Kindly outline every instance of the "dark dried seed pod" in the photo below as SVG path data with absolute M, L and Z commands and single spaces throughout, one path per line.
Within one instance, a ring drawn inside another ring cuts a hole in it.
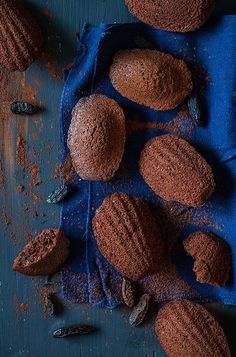
M 135 44 L 138 48 L 145 49 L 151 49 L 155 50 L 156 48 L 156 46 L 151 42 L 145 38 L 140 36 L 136 36 L 134 40 Z
M 188 101 L 188 105 L 189 113 L 191 117 L 195 122 L 198 126 L 202 126 L 204 125 L 202 116 L 200 103 L 198 98 L 195 96 L 191 97 L 190 97 Z
M 122 283 L 122 297 L 124 302 L 126 306 L 130 307 L 130 308 L 134 306 L 135 302 L 135 293 L 133 283 L 129 280 L 125 278 L 123 278 Z
M 149 304 L 151 297 L 150 295 L 146 294 L 145 294 L 141 296 L 140 299 L 138 303 L 134 308 L 129 318 L 129 321 L 130 325 L 135 326 L 135 327 L 141 324 L 146 316 L 149 308 Z
M 64 338 L 73 336 L 78 335 L 83 335 L 92 333 L 96 331 L 96 328 L 92 326 L 72 326 L 65 328 L 67 327 L 60 328 L 54 331 L 53 333 L 53 337 L 56 338 Z
M 47 202 L 51 204 L 55 204 L 58 203 L 64 199 L 68 193 L 68 186 L 64 184 L 48 195 Z
M 40 109 L 38 106 L 30 104 L 31 103 L 23 102 L 15 102 L 13 103 L 12 103 L 10 108 L 11 110 L 14 114 L 25 115 L 32 115 L 38 112 Z

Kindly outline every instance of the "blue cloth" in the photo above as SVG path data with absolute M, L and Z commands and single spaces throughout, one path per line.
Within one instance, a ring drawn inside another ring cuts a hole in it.
M 183 34 L 170 33 L 154 29 L 141 23 L 131 24 L 100 25 L 96 27 L 86 25 L 82 31 L 74 64 L 67 76 L 61 103 L 61 124 L 63 151 L 63 160 L 68 156 L 67 134 L 71 119 L 71 111 L 80 98 L 95 93 L 102 93 L 117 100 L 124 110 L 127 118 L 144 122 L 168 122 L 178 114 L 180 108 L 166 112 L 158 112 L 132 102 L 118 94 L 109 81 L 108 72 L 114 53 L 120 49 L 137 47 L 137 35 L 147 39 L 160 50 L 185 59 L 193 71 L 196 92 L 201 92 L 204 101 L 204 119 L 208 121 L 204 128 L 195 128 L 191 142 L 199 150 L 212 166 L 217 184 L 216 191 L 206 206 L 212 218 L 219 225 L 219 230 L 209 223 L 209 229 L 217 233 L 228 241 L 233 253 L 231 278 L 225 287 L 220 289 L 204 284 L 197 283 L 192 269 L 193 261 L 184 253 L 181 242 L 189 233 L 200 228 L 192 224 L 185 226 L 174 251 L 172 258 L 176 265 L 181 276 L 195 290 L 198 301 L 220 301 L 226 304 L 236 304 L 236 240 L 235 236 L 236 218 L 236 124 L 235 111 L 236 71 L 235 50 L 236 16 L 226 16 L 214 20 L 198 32 Z M 61 214 L 61 224 L 71 241 L 71 253 L 67 265 L 62 272 L 64 297 L 71 301 L 94 303 L 101 306 L 112 308 L 121 303 L 120 288 L 121 277 L 101 255 L 97 248 L 91 229 L 91 220 L 97 207 L 102 203 L 104 197 L 116 191 L 122 191 L 141 196 L 155 203 L 159 200 L 142 179 L 138 171 L 138 161 L 141 150 L 147 140 L 164 132 L 150 129 L 136 132 L 128 137 L 122 166 L 115 178 L 109 183 L 83 181 L 76 175 L 70 184 L 73 193 L 63 204 Z M 163 299 L 169 300 L 181 297 L 195 297 L 189 292 L 184 290 L 180 292 L 172 288 Z M 183 137 L 186 133 L 184 126 L 189 125 L 190 122 L 188 118 L 183 124 Z M 205 214 L 204 207 L 196 212 Z M 207 228 L 207 220 L 201 227 Z

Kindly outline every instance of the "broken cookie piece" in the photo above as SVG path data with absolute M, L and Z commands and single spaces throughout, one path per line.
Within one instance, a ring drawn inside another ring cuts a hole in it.
M 32 276 L 41 275 L 52 275 L 56 273 L 61 265 L 65 262 L 69 254 L 69 240 L 66 238 L 62 229 L 44 229 L 40 234 L 36 236 L 35 240 L 31 241 L 27 244 L 19 255 L 15 258 L 13 265 L 13 270 L 19 272 L 23 274 Z
M 193 270 L 196 274 L 196 278 L 198 282 L 210 284 L 217 287 L 223 287 L 227 281 L 229 277 L 231 264 L 231 250 L 229 246 L 225 241 L 214 234 L 208 231 L 197 231 L 190 235 L 183 243 L 184 248 L 188 254 L 192 256 L 195 260 Z

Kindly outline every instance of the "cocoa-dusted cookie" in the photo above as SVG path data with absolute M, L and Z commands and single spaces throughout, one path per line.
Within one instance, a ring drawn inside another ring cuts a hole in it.
M 126 277 L 132 280 L 138 280 L 147 276 L 154 272 L 156 269 L 160 268 L 162 259 L 164 252 L 164 244 L 160 230 L 147 204 L 139 198 L 123 193 L 114 193 L 113 195 L 106 197 L 102 204 L 97 210 L 92 222 L 94 235 L 102 253 L 111 264 L 122 274 Z
M 211 232 L 207 231 L 196 231 L 184 240 L 183 244 L 185 251 L 195 259 L 194 264 L 193 270 L 196 274 L 196 278 L 198 282 L 203 283 L 207 283 L 213 285 L 217 287 L 223 287 L 227 281 L 229 277 L 231 265 L 231 250 L 228 244 L 222 239 Z
M 0 0 L 0 67 L 3 67 L 11 71 L 24 71 L 40 56 L 42 49 L 43 39 L 41 30 L 38 24 L 33 17 L 21 4 L 19 0 Z
M 69 240 L 66 238 L 62 229 L 45 229 L 33 240 L 28 243 L 21 252 L 15 259 L 13 265 L 13 270 L 19 272 L 23 274 L 32 276 L 39 275 L 51 275 L 57 272 L 59 268 L 66 260 L 69 254 Z
M 215 185 L 213 174 L 211 168 L 202 156 L 186 141 L 175 135 L 161 135 L 148 141 L 141 153 L 140 160 L 140 172 L 146 182 L 152 189 L 155 193 L 167 201 L 177 201 L 193 207 L 201 207 L 213 192 Z
M 190 32 L 199 29 L 209 18 L 213 12 L 215 5 L 215 0 L 168 0 L 170 1 L 162 0 L 125 0 L 127 6 L 131 13 L 142 21 L 154 27 L 168 31 L 175 32 Z
M 169 302 L 161 309 L 157 317 L 155 327 L 156 334 L 163 348 L 169 357 L 230 357 L 231 355 L 224 332 L 221 327 L 211 314 L 202 306 L 196 303 L 191 302 L 187 300 Z
M 104 95 L 97 94 L 81 99 L 72 111 L 72 119 L 68 134 L 68 146 L 70 150 L 73 166 L 82 179 L 87 180 L 94 180 L 108 181 L 114 176 L 120 165 L 124 151 L 125 139 L 125 117 L 122 109 L 115 100 L 109 98 Z
M 121 50 L 115 54 L 112 65 L 110 69 L 110 78 L 113 85 L 121 95 L 135 102 L 146 106 L 156 110 L 167 110 L 176 108 L 191 92 L 193 87 L 191 73 L 187 67 L 186 63 L 182 60 L 177 59 L 170 55 L 156 50 L 140 49 L 133 49 L 131 50 Z

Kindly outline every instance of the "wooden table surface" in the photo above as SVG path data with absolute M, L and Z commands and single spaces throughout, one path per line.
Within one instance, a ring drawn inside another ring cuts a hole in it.
M 142 327 L 135 329 L 130 327 L 127 322 L 127 312 L 122 309 L 108 311 L 85 305 L 63 304 L 63 308 L 59 315 L 45 319 L 42 301 L 42 289 L 37 288 L 37 282 L 33 279 L 12 272 L 11 266 L 14 258 L 30 237 L 44 228 L 59 225 L 59 208 L 50 206 L 45 202 L 45 198 L 50 191 L 58 185 L 57 168 L 60 152 L 59 121 L 59 104 L 63 83 L 63 69 L 72 62 L 76 44 L 75 33 L 79 32 L 83 23 L 97 24 L 101 22 L 130 22 L 134 20 L 128 12 L 122 0 L 33 0 L 24 2 L 37 16 L 42 25 L 46 42 L 46 54 L 24 74 L 7 74 L 0 71 L 0 81 L 5 80 L 4 85 L 0 83 L 0 227 L 0 255 L 1 259 L 0 282 L 0 357 L 32 356 L 37 357 L 62 356 L 75 357 L 98 357 L 165 356 L 154 336 L 152 318 Z M 224 328 L 232 349 L 232 356 L 236 356 L 235 332 L 236 328 L 236 312 L 234 308 L 215 304 L 209 307 Z M 97 326 L 100 330 L 93 335 L 65 340 L 56 340 L 51 337 L 51 332 L 63 324 L 84 323 Z M 43 113 L 30 118 L 13 116 L 8 110 L 9 102 L 14 99 L 29 99 L 39 103 L 44 109 Z M 218 1 L 217 10 L 220 14 L 236 12 L 236 0 L 226 1 Z M 25 192 L 19 192 L 19 185 L 25 186 Z

